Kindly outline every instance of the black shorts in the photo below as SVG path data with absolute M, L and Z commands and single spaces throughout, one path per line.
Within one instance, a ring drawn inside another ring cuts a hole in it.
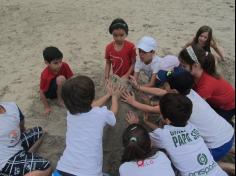
M 0 172 L 0 176 L 22 176 L 30 172 L 38 170 L 45 170 L 49 168 L 50 166 L 50 162 L 45 159 L 41 157 L 36 154 L 27 152 L 34 144 L 43 134 L 42 128 L 40 127 L 36 127 L 31 129 L 30 129 L 23 133 L 22 132 L 21 138 L 22 148 L 23 146 L 24 150 L 20 151 L 8 160 L 7 164 L 4 167 Z
M 54 78 L 50 83 L 48 91 L 44 93 L 46 97 L 47 98 L 52 99 L 56 99 L 57 97 L 57 85 L 56 78 Z

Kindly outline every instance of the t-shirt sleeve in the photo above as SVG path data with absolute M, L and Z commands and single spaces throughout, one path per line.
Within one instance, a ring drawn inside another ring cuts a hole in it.
M 152 145 L 158 148 L 164 149 L 165 147 L 165 143 L 164 139 L 166 138 L 165 131 L 162 129 L 159 128 L 153 131 L 154 132 L 149 133 L 152 143 Z
M 125 168 L 125 164 L 122 164 L 119 169 L 119 172 L 120 176 L 128 176 L 126 175 L 125 174 L 125 170 L 124 172 Z M 126 174 L 127 174 L 127 173 L 126 172 Z
M 67 75 L 65 75 L 67 79 L 71 78 L 73 75 L 73 73 L 70 67 L 66 62 L 65 64 L 65 72 L 66 70 L 65 74 Z
M 153 63 L 151 66 L 153 72 L 151 73 L 153 74 L 157 74 L 159 70 L 159 63 L 156 61 L 154 62 Z
M 48 88 L 48 84 L 47 77 L 46 79 L 43 75 L 43 73 L 40 78 L 40 90 L 43 90 L 41 91 L 46 92 Z
M 135 72 L 140 72 L 142 68 L 142 63 L 139 58 L 138 60 L 137 58 L 135 65 L 135 70 L 134 68 Z
M 106 114 L 105 119 L 106 123 L 111 126 L 115 126 L 116 122 L 116 118 L 113 112 L 109 110 L 108 110 L 106 106 L 102 107 L 104 110 Z
M 110 54 L 110 49 L 109 45 L 107 45 L 105 51 L 105 58 L 106 60 L 110 60 L 110 55 L 109 52 Z
M 135 63 L 136 59 L 137 54 L 136 56 L 136 50 L 135 45 L 133 45 L 131 46 L 130 55 L 131 60 L 132 58 L 132 63 Z

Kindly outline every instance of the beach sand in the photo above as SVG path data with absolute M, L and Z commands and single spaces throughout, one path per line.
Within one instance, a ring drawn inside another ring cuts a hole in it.
M 135 43 L 144 35 L 150 35 L 156 38 L 158 42 L 158 55 L 162 57 L 168 54 L 178 55 L 178 53 L 187 41 L 192 38 L 199 27 L 203 25 L 210 25 L 213 29 L 213 33 L 220 45 L 224 48 L 226 61 L 219 63 L 220 69 L 225 78 L 235 85 L 235 69 L 234 65 L 235 59 L 235 2 L 232 0 L 162 0 L 149 0 L 145 1 L 129 0 L 72 0 L 68 1 L 60 0 L 43 0 L 39 1 L 27 0 L 0 0 L 0 59 L 1 63 L 0 68 L 0 101 L 15 101 L 23 111 L 26 117 L 26 124 L 28 127 L 39 125 L 43 127 L 48 133 L 39 151 L 39 153 L 48 158 L 55 165 L 59 157 L 65 146 L 66 120 L 66 110 L 58 107 L 52 102 L 54 112 L 48 117 L 43 116 L 43 107 L 40 102 L 39 97 L 39 80 L 40 74 L 45 66 L 42 55 L 42 52 L 45 47 L 52 45 L 57 47 L 64 53 L 64 60 L 70 64 L 74 72 L 90 76 L 95 81 L 98 96 L 102 94 L 103 85 L 102 80 L 104 69 L 104 54 L 105 46 L 112 40 L 112 36 L 108 32 L 108 28 L 111 22 L 114 18 L 121 17 L 125 19 L 129 25 L 130 29 L 130 33 L 128 39 Z

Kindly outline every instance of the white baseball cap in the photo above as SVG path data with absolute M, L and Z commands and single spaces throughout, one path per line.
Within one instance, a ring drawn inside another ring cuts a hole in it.
M 145 36 L 141 38 L 138 43 L 137 48 L 142 50 L 146 52 L 155 51 L 156 51 L 157 47 L 157 43 L 155 39 L 149 36 Z

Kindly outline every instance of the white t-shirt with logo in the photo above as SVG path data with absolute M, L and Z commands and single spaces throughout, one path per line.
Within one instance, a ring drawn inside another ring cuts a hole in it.
M 152 62 L 147 65 L 143 62 L 139 59 L 141 58 L 137 58 L 135 65 L 134 71 L 137 73 L 143 71 L 145 74 L 149 79 L 150 80 L 153 74 L 157 74 L 159 70 L 159 65 L 161 58 L 157 56 L 155 56 L 152 60 Z
M 119 170 L 120 176 L 159 176 L 157 175 L 164 176 L 175 176 L 173 169 L 172 169 L 170 160 L 167 157 L 163 152 L 157 152 L 154 156 L 147 159 L 143 161 L 133 162 L 127 162 L 121 165 Z
M 58 170 L 78 176 L 102 176 L 103 151 L 102 147 L 103 129 L 106 125 L 114 126 L 116 123 L 116 119 L 113 112 L 109 111 L 106 107 L 94 107 L 93 109 L 86 113 L 81 114 L 73 115 L 68 112 L 67 119 L 66 147 L 61 158 L 60 159 L 57 165 Z
M 220 147 L 231 140 L 234 134 L 234 130 L 232 126 L 222 117 L 217 114 L 206 101 L 199 96 L 194 90 L 190 90 L 192 91 L 186 96 L 192 101 L 193 105 L 193 110 L 189 122 L 196 126 L 200 134 L 203 138 L 208 148 L 212 149 Z
M 8 160 L 21 150 L 23 150 L 20 140 L 21 133 L 20 128 L 20 115 L 19 110 L 16 104 L 12 102 L 0 102 L 0 104 L 6 111 L 4 114 L 0 114 L 0 171 L 5 166 Z
M 189 123 L 184 127 L 176 127 L 169 125 L 165 125 L 163 129 L 157 129 L 150 134 L 152 141 L 154 146 L 165 149 L 167 152 L 173 164 L 180 172 L 182 176 L 193 176 L 197 175 L 218 176 L 228 176 L 218 165 L 214 160 L 209 150 L 204 142 L 195 126 Z

